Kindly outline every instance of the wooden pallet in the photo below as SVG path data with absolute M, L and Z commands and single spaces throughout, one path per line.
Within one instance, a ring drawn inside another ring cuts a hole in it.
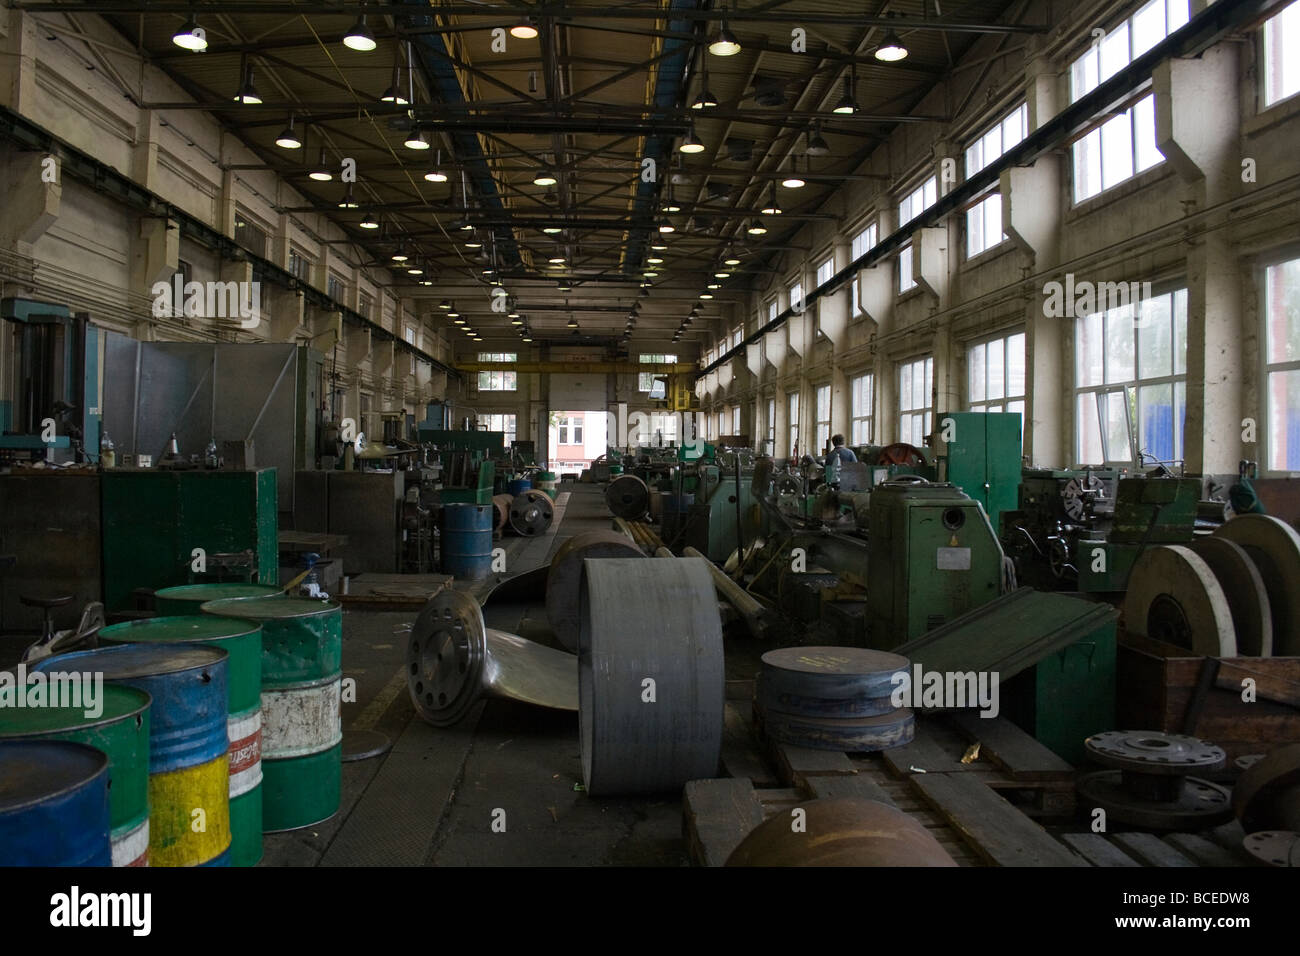
M 369 572 L 348 577 L 348 594 L 334 595 L 345 608 L 373 610 L 419 610 L 426 602 L 443 589 L 451 586 L 453 579 L 450 575 L 438 574 L 384 574 Z

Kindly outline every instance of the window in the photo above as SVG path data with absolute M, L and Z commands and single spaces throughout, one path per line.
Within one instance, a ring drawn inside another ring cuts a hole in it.
M 966 218 L 967 244 L 967 258 L 972 258 L 1008 239 L 1002 228 L 1002 197 L 1000 192 L 995 192 L 967 211 Z
M 738 436 L 741 434 L 741 410 L 739 406 L 732 408 L 732 436 Z
M 309 279 L 310 270 L 312 263 L 305 255 L 295 249 L 290 249 L 288 259 L 288 270 L 291 274 L 300 279 L 306 281 Z
M 788 423 L 789 453 L 791 457 L 797 455 L 799 432 L 799 396 L 797 392 L 788 393 Z
M 651 435 L 648 436 L 654 445 L 659 446 L 667 445 L 677 441 L 677 415 L 670 413 L 651 413 L 649 426 Z
M 823 286 L 829 282 L 834 274 L 834 261 L 832 256 L 818 265 L 816 272 L 816 283 L 817 287 Z
M 479 371 L 478 387 L 482 391 L 513 391 L 517 389 L 517 373 L 513 371 L 493 371 Z M 480 352 L 478 356 L 478 362 L 517 362 L 517 353 L 500 353 Z
M 801 279 L 789 287 L 789 303 L 790 309 L 797 313 L 802 311 L 804 295 Z
M 329 297 L 339 303 L 343 303 L 346 298 L 346 291 L 347 287 L 343 280 L 332 273 L 328 275 L 327 284 L 327 293 Z
M 238 244 L 260 257 L 266 257 L 267 232 L 258 225 L 254 223 L 242 209 L 236 206 L 234 239 Z
M 811 450 L 813 454 L 823 454 L 828 446 L 831 432 L 831 389 L 829 385 L 816 387 L 815 394 L 815 404 L 816 416 L 815 427 L 816 447 Z
M 738 348 L 741 344 L 744 337 L 744 328 L 743 325 L 733 330 L 731 341 L 731 348 L 734 349 Z
M 850 293 L 850 317 L 854 317 L 858 315 L 862 312 L 861 308 L 859 288 L 859 277 L 855 276 L 849 283 Z
M 877 225 L 872 223 L 860 231 L 851 241 L 851 258 L 855 261 L 861 258 L 877 244 Z
M 492 413 L 478 417 L 478 422 L 488 431 L 496 431 L 503 432 L 505 436 L 506 445 L 512 444 L 516 439 L 516 423 L 517 419 L 515 414 Z
M 1025 409 L 1025 333 L 1017 333 L 972 345 L 967 349 L 967 369 L 969 409 L 976 412 L 1019 412 L 1023 417 Z
M 1132 464 L 1134 457 L 1129 438 L 1135 429 L 1137 449 L 1149 456 L 1146 461 L 1176 461 L 1182 458 L 1185 409 L 1187 294 L 1185 289 L 1133 301 L 1123 301 L 1076 320 L 1076 402 L 1077 448 L 1080 464 Z
M 913 247 L 909 245 L 902 248 L 899 252 L 897 261 L 899 273 L 899 293 L 907 292 L 917 285 L 913 277 Z
M 1300 471 L 1300 258 L 1269 267 L 1265 273 L 1264 311 L 1265 321 L 1266 455 L 1267 471 Z
M 853 378 L 850 383 L 851 391 L 851 427 L 850 444 L 857 446 L 869 444 L 872 440 L 872 426 L 874 394 L 874 375 L 869 373 Z
M 1122 113 L 1114 116 L 1073 143 L 1074 197 L 1076 203 L 1090 198 L 1162 162 L 1164 158 L 1155 145 L 1154 94 L 1149 94 Z M 1071 65 L 1071 102 L 1077 100 L 1117 73 L 1131 61 L 1188 21 L 1188 0 L 1151 0 L 1129 19 L 1119 25 Z
M 776 433 L 775 410 L 775 399 L 768 399 L 767 404 L 766 434 L 768 440 L 774 444 Z
M 1266 107 L 1300 92 L 1300 62 L 1295 54 L 1300 47 L 1300 3 L 1293 3 L 1265 23 L 1263 31 L 1263 54 L 1264 98 Z
M 568 444 L 579 445 L 583 444 L 583 417 L 569 415 L 559 419 L 558 428 L 558 445 Z
M 921 447 L 931 428 L 932 407 L 931 400 L 933 381 L 933 358 L 927 357 L 899 364 L 899 398 L 900 418 L 899 441 Z
M 775 299 L 768 303 L 767 314 L 768 322 L 774 321 L 778 314 L 778 306 Z
M 359 294 L 358 311 L 361 316 L 368 320 L 373 320 L 374 306 L 374 298 L 368 293 L 362 290 Z
M 905 197 L 899 204 L 899 229 L 916 217 L 925 209 L 933 205 L 937 199 L 937 178 L 932 176 L 916 189 Z
M 673 364 L 677 362 L 677 355 L 653 353 L 655 354 L 640 354 L 639 359 L 640 363 L 667 364 Z M 654 390 L 654 372 L 640 372 L 638 376 L 638 391 L 649 393 Z
M 1022 104 L 978 137 L 965 151 L 965 168 L 967 178 L 995 161 L 1027 136 L 1027 105 Z M 967 258 L 974 257 L 1007 239 L 1002 229 L 1002 206 L 1000 193 L 995 190 L 966 212 Z
M 405 326 L 403 333 L 404 340 L 409 344 L 414 345 L 418 347 L 417 338 L 417 333 L 415 328 L 410 326 Z

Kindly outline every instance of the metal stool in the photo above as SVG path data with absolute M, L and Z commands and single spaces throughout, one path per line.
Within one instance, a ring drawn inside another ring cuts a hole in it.
M 54 631 L 51 613 L 53 609 L 71 604 L 72 594 L 63 594 L 52 597 L 42 597 L 27 595 L 20 595 L 20 602 L 23 606 L 41 608 L 43 612 L 42 642 L 48 641 L 53 637 Z

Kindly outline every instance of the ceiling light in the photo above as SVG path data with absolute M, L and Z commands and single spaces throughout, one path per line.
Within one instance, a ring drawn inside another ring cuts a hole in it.
M 352 186 L 349 184 L 344 196 L 338 204 L 338 208 L 345 209 L 354 209 L 360 207 L 354 198 Z
M 421 131 L 413 131 L 407 135 L 404 145 L 408 148 L 414 150 L 425 150 L 429 149 L 431 145 L 425 132 Z
M 451 309 L 451 303 L 446 298 L 439 303 L 439 309 L 446 311 Z
M 530 334 L 522 336 L 522 341 L 530 344 L 533 340 Z
M 398 86 L 394 85 L 388 88 L 381 97 L 381 102 L 392 103 L 395 105 L 409 105 L 409 102 Z
M 422 267 L 417 264 L 410 266 L 407 270 L 407 274 L 415 276 L 422 275 L 424 271 Z
M 782 186 L 789 188 L 803 188 L 806 184 L 806 180 L 799 176 L 796 170 L 792 169 L 790 173 L 782 180 Z
M 324 148 L 321 148 L 318 165 L 308 174 L 310 179 L 323 182 L 332 180 L 332 173 L 328 167 Z
M 257 105 L 262 104 L 263 100 L 256 91 L 253 82 L 253 72 L 251 67 L 246 70 L 243 84 L 234 98 L 234 102 L 244 105 Z
M 679 151 L 686 154 L 694 154 L 703 152 L 705 146 L 697 139 L 694 128 L 692 123 L 685 138 L 679 147 Z
M 716 290 L 722 287 L 720 283 L 709 283 L 706 287 L 710 290 Z
M 830 148 L 827 142 L 821 134 L 819 126 L 809 135 L 806 146 L 805 153 L 810 156 L 815 156 L 819 157 L 829 154 Z
M 888 62 L 895 62 L 908 57 L 908 51 L 895 32 L 891 30 L 885 36 L 881 44 L 876 50 L 874 55 L 877 60 Z
M 665 251 L 669 248 L 666 244 L 660 241 L 655 241 L 657 242 L 652 242 L 650 248 L 656 251 Z
M 844 92 L 838 104 L 834 107 L 833 112 L 837 114 L 848 115 L 855 114 L 858 110 L 858 106 L 853 96 L 852 80 L 846 77 L 844 81 Z
M 452 310 L 448 312 L 448 317 L 454 319 L 461 318 L 461 314 L 453 308 Z
M 522 318 L 516 317 L 511 319 L 511 324 L 515 326 L 522 326 L 523 322 Z
M 664 212 L 669 213 L 676 213 L 681 211 L 680 205 L 670 198 L 664 208 Z
M 466 320 L 458 316 L 453 320 L 454 324 L 459 326 L 466 324 Z
M 726 266 L 736 266 L 740 264 L 742 260 L 735 254 L 731 252 L 723 261 Z
M 441 168 L 441 149 L 438 153 L 437 163 L 434 168 L 424 174 L 424 178 L 428 181 L 438 183 L 445 182 L 449 179 L 446 174 Z
M 376 49 L 377 44 L 366 22 L 366 14 L 362 13 L 353 27 L 344 35 L 343 40 L 344 45 L 353 50 L 360 52 L 370 52 Z
M 549 258 L 548 262 L 553 265 L 558 265 L 562 264 L 566 261 L 564 256 L 554 256 Z
M 756 219 L 751 222 L 747 228 L 747 233 L 751 235 L 763 235 L 767 233 L 767 228 L 760 220 Z
M 691 106 L 692 109 L 698 110 L 714 108 L 718 106 L 718 101 L 715 95 L 705 87 L 696 97 Z
M 467 231 L 471 232 L 474 230 L 474 226 L 466 221 L 464 221 L 457 227 L 461 231 Z
M 467 249 L 479 249 L 482 247 L 483 243 L 475 237 L 470 237 L 464 244 Z
M 359 224 L 361 228 L 368 229 L 378 229 L 380 225 L 376 217 L 371 214 L 367 213 L 362 218 Z
M 714 277 L 720 279 L 725 279 L 730 277 L 730 273 L 723 271 L 719 271 L 714 273 Z
M 737 39 L 728 28 L 724 18 L 719 30 L 710 41 L 708 49 L 711 54 L 721 56 L 730 56 L 738 54 L 741 50 L 741 46 Z
M 640 283 L 640 288 L 644 290 L 652 287 L 652 282 L 645 280 Z
M 567 327 L 575 329 L 578 328 L 577 320 L 571 317 L 567 324 Z
M 659 222 L 658 231 L 662 234 L 668 234 L 674 232 L 675 228 L 669 220 L 664 219 Z
M 294 149 L 301 148 L 302 144 L 301 140 L 294 131 L 294 121 L 292 115 L 289 120 L 289 126 L 277 136 L 275 141 L 277 146 L 287 149 Z
M 557 178 L 553 170 L 549 167 L 543 166 L 535 174 L 533 180 L 534 185 L 545 187 L 557 184 Z
M 699 298 L 703 300 L 710 300 L 714 298 L 712 293 L 707 291 L 700 294 Z
M 521 314 L 515 309 L 511 309 L 508 313 L 508 318 L 513 320 L 516 319 L 522 319 Z
M 562 231 L 561 227 L 555 226 L 545 226 L 542 230 L 543 233 L 550 235 L 558 234 Z
M 763 215 L 782 215 L 782 210 L 776 198 L 775 188 L 773 188 L 769 202 L 763 207 L 761 211 Z
M 520 21 L 509 29 L 510 35 L 519 39 L 534 39 L 538 37 L 539 32 L 531 18 Z
M 173 34 L 172 41 L 177 46 L 190 51 L 199 52 L 205 51 L 208 46 L 204 31 L 198 26 L 196 16 L 191 14 L 186 23 Z
M 408 260 L 408 257 L 401 246 L 398 246 L 391 256 L 392 260 L 398 262 L 404 262 Z
M 647 263 L 656 265 L 664 262 L 663 258 L 655 256 L 646 258 Z
M 560 279 L 557 284 L 557 289 L 562 292 L 567 292 L 572 291 L 572 285 L 568 280 Z
M 481 274 L 485 276 L 490 277 L 495 274 L 495 270 L 493 267 L 489 266 L 481 269 Z
M 657 277 L 659 273 L 652 270 L 648 270 L 642 273 L 645 278 L 653 278 Z

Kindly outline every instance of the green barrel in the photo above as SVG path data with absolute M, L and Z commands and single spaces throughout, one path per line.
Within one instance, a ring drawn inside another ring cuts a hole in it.
M 543 471 L 536 474 L 537 487 L 553 499 L 556 499 L 558 484 L 558 475 L 550 471 Z
M 142 866 L 148 863 L 149 827 L 148 781 L 149 775 L 150 695 L 141 689 L 89 680 L 78 674 L 83 706 L 0 708 L 0 740 L 63 740 L 89 745 L 103 752 L 109 760 L 108 777 L 112 866 Z
M 159 616 L 198 615 L 202 604 L 210 601 L 235 598 L 260 598 L 277 596 L 285 593 L 278 586 L 232 582 L 185 585 L 160 589 L 155 594 L 155 608 Z
M 262 626 L 263 798 L 264 829 L 268 832 L 294 829 L 319 823 L 338 811 L 341 786 L 341 693 L 342 609 L 339 603 L 302 598 L 272 597 L 252 599 L 224 599 L 203 604 L 203 613 L 259 622 Z
M 230 861 L 231 866 L 254 866 L 262 857 L 262 798 L 261 627 L 254 622 L 200 615 L 186 615 L 133 621 L 102 628 L 98 634 L 102 644 L 142 643 L 201 644 L 226 650 L 228 654 L 228 714 L 230 820 L 232 837 Z

